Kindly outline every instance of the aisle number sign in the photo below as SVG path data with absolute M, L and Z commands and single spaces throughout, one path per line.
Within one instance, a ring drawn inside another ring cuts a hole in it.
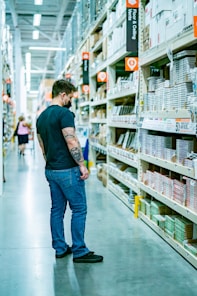
M 125 60 L 125 71 L 138 71 L 139 68 L 138 63 L 138 57 L 126 57 Z
M 131 52 L 135 53 L 136 56 L 138 56 L 138 35 L 139 25 L 138 16 L 139 4 L 139 0 L 126 0 L 126 44 L 126 50 Z
M 89 52 L 82 52 L 82 61 L 83 65 L 82 63 L 83 71 L 83 84 L 85 85 L 89 85 Z

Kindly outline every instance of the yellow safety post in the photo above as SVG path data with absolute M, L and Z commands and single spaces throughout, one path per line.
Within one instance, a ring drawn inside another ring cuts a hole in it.
M 140 203 L 140 199 L 144 197 L 137 195 L 135 197 L 135 202 L 134 217 L 137 218 L 138 218 L 139 209 Z

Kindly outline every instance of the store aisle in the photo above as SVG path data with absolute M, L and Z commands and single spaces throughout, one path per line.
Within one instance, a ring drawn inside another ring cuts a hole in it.
M 49 225 L 50 197 L 48 185 L 45 180 L 43 171 L 44 163 L 39 150 L 33 155 L 29 150 L 24 157 L 19 158 L 14 148 L 7 158 L 5 165 L 6 179 L 4 186 L 4 193 L 0 200 L 0 296 L 7 296 L 132 296 L 148 296 L 165 295 L 192 296 L 197 295 L 197 271 L 141 221 L 133 218 L 132 212 L 102 186 L 95 176 L 91 176 L 87 182 L 88 212 L 86 235 L 86 241 L 89 248 L 104 256 L 104 262 L 95 264 L 73 264 L 72 256 L 56 260 L 51 245 Z M 70 242 L 69 226 L 70 214 L 68 212 L 65 222 L 68 240 Z

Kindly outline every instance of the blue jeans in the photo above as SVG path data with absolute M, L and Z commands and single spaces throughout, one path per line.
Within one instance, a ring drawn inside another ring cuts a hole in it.
M 79 178 L 81 174 L 78 166 L 70 169 L 60 170 L 53 170 L 45 169 L 45 175 L 50 187 L 52 205 L 51 208 L 50 222 L 52 238 L 52 245 L 55 250 L 57 255 L 63 254 L 67 249 L 68 245 L 65 240 L 64 231 L 64 216 L 68 201 L 72 213 L 71 224 L 72 246 L 73 258 L 77 258 L 86 254 L 90 251 L 86 246 L 84 241 L 85 227 L 87 208 L 85 188 L 85 182 Z

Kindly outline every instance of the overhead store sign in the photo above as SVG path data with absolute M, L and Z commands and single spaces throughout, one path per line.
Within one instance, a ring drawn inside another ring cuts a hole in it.
M 98 72 L 97 77 L 97 82 L 107 82 L 107 72 Z
M 89 52 L 82 52 L 82 57 L 83 65 L 82 63 L 83 71 L 83 84 L 85 85 L 89 85 Z
M 138 56 L 138 37 L 139 23 L 138 18 L 139 4 L 139 0 L 126 0 L 126 44 L 126 50 L 131 52 L 135 53 L 135 56 Z
M 194 37 L 197 37 L 197 17 L 195 14 L 193 17 L 194 33 Z
M 138 71 L 139 66 L 138 65 L 138 57 L 126 57 L 125 60 L 125 71 Z

